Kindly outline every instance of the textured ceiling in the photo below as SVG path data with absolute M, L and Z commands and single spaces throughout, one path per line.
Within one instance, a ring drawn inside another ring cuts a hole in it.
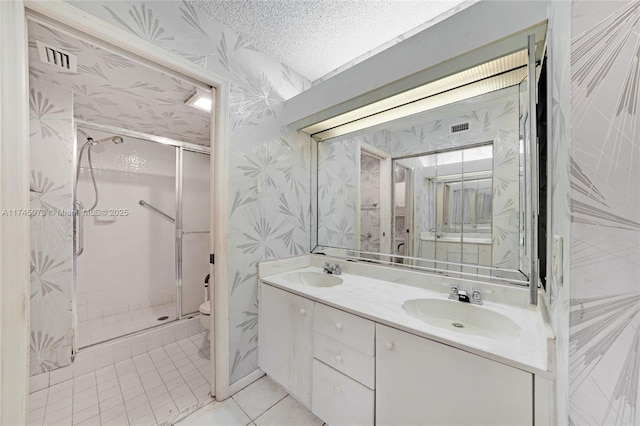
M 195 91 L 195 86 L 190 82 L 147 66 L 133 60 L 50 27 L 29 20 L 28 28 L 29 38 L 29 67 L 30 77 L 70 89 L 74 96 L 74 115 L 76 119 L 104 124 L 203 145 L 209 145 L 210 117 L 208 113 L 185 105 L 184 101 Z M 36 48 L 36 39 L 78 56 L 78 73 L 74 74 L 59 71 L 53 66 L 41 61 Z
M 316 81 L 336 69 L 345 67 L 373 50 L 377 52 L 382 47 L 388 47 L 389 43 L 442 14 L 449 15 L 475 1 L 443 0 L 438 1 L 418 0 L 387 0 L 248 0 L 244 1 L 230 0 L 193 0 L 195 5 L 214 19 L 243 37 L 259 50 L 271 55 L 312 81 Z

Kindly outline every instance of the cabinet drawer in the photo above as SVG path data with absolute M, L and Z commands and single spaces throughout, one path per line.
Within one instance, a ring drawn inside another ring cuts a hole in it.
M 374 322 L 359 317 L 318 303 L 316 303 L 313 324 L 313 330 L 326 336 L 343 343 L 369 356 L 374 356 L 374 343 L 375 327 Z
M 361 384 L 335 370 L 319 361 L 314 359 L 313 366 L 312 412 L 325 422 L 332 426 L 355 425 L 374 425 L 374 392 Z
M 319 333 L 314 333 L 313 340 L 313 356 L 319 360 L 352 378 L 371 389 L 375 389 L 375 358 L 357 350 L 343 343 L 325 336 Z

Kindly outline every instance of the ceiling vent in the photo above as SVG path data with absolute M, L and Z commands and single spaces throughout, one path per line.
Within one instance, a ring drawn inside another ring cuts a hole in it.
M 77 56 L 45 43 L 38 40 L 36 40 L 36 44 L 40 59 L 42 61 L 57 68 L 60 71 L 71 73 L 77 73 Z
M 465 122 L 467 123 L 463 123 L 452 125 L 451 128 L 451 133 L 463 132 L 464 131 L 469 130 L 469 122 Z

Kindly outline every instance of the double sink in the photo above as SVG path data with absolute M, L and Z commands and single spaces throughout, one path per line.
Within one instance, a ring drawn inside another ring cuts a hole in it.
M 452 300 L 431 298 L 407 299 L 402 306 L 403 310 L 409 315 L 430 325 L 462 334 L 480 336 L 492 339 L 503 339 L 516 338 L 521 332 L 521 327 L 505 315 L 471 304 Z M 339 276 L 313 271 L 298 271 L 287 274 L 282 278 L 293 284 L 301 284 L 313 287 L 334 287 L 343 284 L 343 279 Z

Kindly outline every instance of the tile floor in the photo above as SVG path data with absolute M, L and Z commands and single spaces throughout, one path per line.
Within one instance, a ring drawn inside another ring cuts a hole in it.
M 323 426 L 323 422 L 289 395 L 282 388 L 267 377 L 264 376 L 223 402 L 214 401 L 206 405 L 177 423 L 178 426 L 222 425 L 227 426 Z
M 173 302 L 168 304 L 140 309 L 92 320 L 79 321 L 77 330 L 78 334 L 78 346 L 82 348 L 101 342 L 163 324 L 173 321 L 176 317 L 176 304 Z M 159 321 L 158 317 L 167 316 L 167 319 Z
M 204 334 L 200 333 L 150 351 L 129 359 L 74 378 L 30 394 L 28 424 L 33 425 L 168 425 L 188 413 L 211 402 L 210 385 L 212 374 L 209 359 L 209 344 Z

